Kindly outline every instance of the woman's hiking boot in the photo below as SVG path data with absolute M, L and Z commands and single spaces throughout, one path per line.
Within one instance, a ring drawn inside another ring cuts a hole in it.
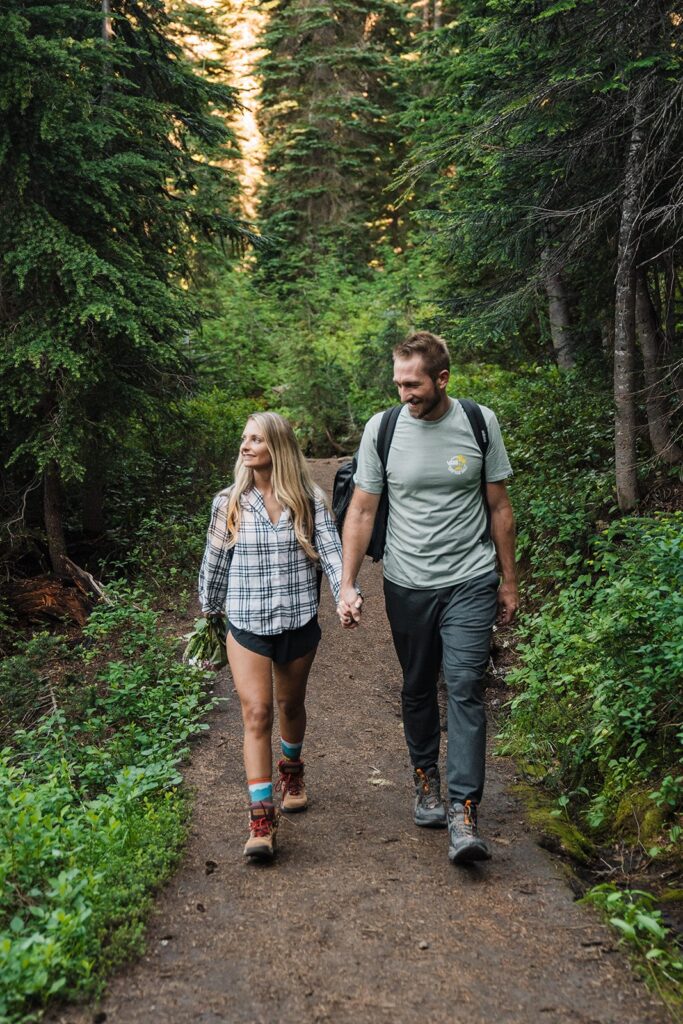
M 491 853 L 487 843 L 478 833 L 477 818 L 477 805 L 468 799 L 464 804 L 453 802 L 448 812 L 449 846 L 448 855 L 451 863 L 464 864 L 491 859 Z
M 250 805 L 249 837 L 244 848 L 244 856 L 257 860 L 265 861 L 272 860 L 275 853 L 275 840 L 278 822 L 276 810 L 273 803 L 263 801 Z
M 415 793 L 414 818 L 415 824 L 421 827 L 441 828 L 446 826 L 446 809 L 441 797 L 440 788 L 440 775 L 437 765 L 427 769 L 418 768 L 414 770 Z
M 279 779 L 275 788 L 281 790 L 282 795 L 281 804 L 282 813 L 295 813 L 305 810 L 309 804 L 304 779 L 304 764 L 302 760 L 293 760 L 281 759 L 278 764 Z

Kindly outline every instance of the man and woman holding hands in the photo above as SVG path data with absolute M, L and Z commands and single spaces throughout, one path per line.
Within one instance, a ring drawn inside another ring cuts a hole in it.
M 278 815 L 273 798 L 271 734 L 275 696 L 278 705 L 282 755 L 277 765 L 281 812 L 292 814 L 308 807 L 302 752 L 306 722 L 306 685 L 321 635 L 317 620 L 319 570 L 328 577 L 342 626 L 355 629 L 362 620 L 363 600 L 355 582 L 368 546 L 386 479 L 389 507 L 383 565 L 386 610 L 403 676 L 401 695 L 404 729 L 415 777 L 414 822 L 421 827 L 448 827 L 448 856 L 456 864 L 490 858 L 489 847 L 478 831 L 477 812 L 484 786 L 486 723 L 484 703 L 484 679 L 494 621 L 507 625 L 514 618 L 519 602 L 514 555 L 514 519 L 505 484 L 512 472 L 494 412 L 464 403 L 446 394 L 451 362 L 445 341 L 429 332 L 417 332 L 394 349 L 394 381 L 402 407 L 396 420 L 385 468 L 376 444 L 383 413 L 373 416 L 366 425 L 358 452 L 354 491 L 344 522 L 342 544 L 324 494 L 314 485 L 290 424 L 275 413 L 255 413 L 246 423 L 232 486 L 215 496 L 200 578 L 200 599 L 205 615 L 228 615 L 228 659 L 243 713 L 244 759 L 250 803 L 249 836 L 243 853 L 253 861 L 273 858 Z M 442 799 L 439 766 L 440 724 L 436 681 L 442 667 L 448 700 L 447 800 Z

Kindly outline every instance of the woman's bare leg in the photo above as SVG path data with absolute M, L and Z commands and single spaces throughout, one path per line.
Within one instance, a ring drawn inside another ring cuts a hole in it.
M 306 715 L 305 702 L 307 681 L 316 653 L 316 649 L 301 657 L 285 664 L 273 664 L 275 688 L 279 711 L 279 720 L 282 739 L 291 744 L 297 745 L 303 742 L 306 726 Z
M 270 779 L 272 775 L 272 756 L 271 741 L 273 718 L 273 688 L 271 659 L 244 648 L 229 633 L 227 641 L 228 658 L 236 690 L 240 701 L 244 726 L 244 761 L 247 779 Z

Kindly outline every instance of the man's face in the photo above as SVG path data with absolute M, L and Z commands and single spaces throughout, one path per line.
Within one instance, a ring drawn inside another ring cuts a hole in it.
M 394 382 L 397 387 L 401 403 L 408 405 L 410 415 L 419 419 L 425 419 L 442 404 L 449 375 L 447 370 L 442 371 L 434 382 L 425 369 L 421 356 L 416 355 L 409 358 L 397 357 L 394 361 Z

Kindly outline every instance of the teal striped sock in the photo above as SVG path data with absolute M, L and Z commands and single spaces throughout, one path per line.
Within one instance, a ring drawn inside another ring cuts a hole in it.
M 249 797 L 251 803 L 268 802 L 273 802 L 273 787 L 271 778 L 262 779 L 248 780 Z
M 303 746 L 303 741 L 297 744 L 289 743 L 281 737 L 281 746 L 285 759 L 292 761 L 300 760 L 301 751 Z

